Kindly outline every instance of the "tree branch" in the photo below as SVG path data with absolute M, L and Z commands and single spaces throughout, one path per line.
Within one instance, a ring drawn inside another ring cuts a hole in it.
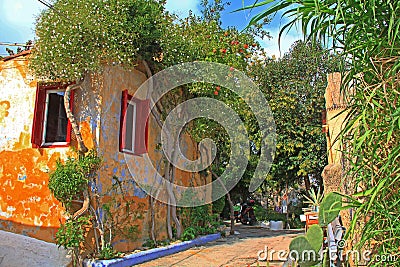
M 70 99 L 71 91 L 81 87 L 81 84 L 73 84 L 66 87 L 64 98 L 64 105 L 66 112 L 67 118 L 68 118 L 70 122 L 78 143 L 78 150 L 80 154 L 84 154 L 88 152 L 88 148 L 85 145 L 79 129 L 78 123 L 77 123 L 74 115 L 72 112 L 70 104 Z
M 216 174 L 211 170 L 212 176 L 217 180 L 218 180 L 227 193 L 227 197 L 230 209 L 230 217 L 231 221 L 230 226 L 231 224 L 230 230 L 230 234 L 233 235 L 234 233 L 234 226 L 235 222 L 234 213 L 233 203 L 231 199 L 231 197 L 229 192 L 226 188 L 225 186 Z

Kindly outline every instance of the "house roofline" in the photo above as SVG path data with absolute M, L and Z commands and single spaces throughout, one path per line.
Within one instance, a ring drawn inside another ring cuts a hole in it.
M 19 57 L 29 55 L 31 52 L 31 50 L 27 50 L 23 51 L 19 53 L 5 57 L 1 59 L 1 60 L 5 62 L 6 61 Z

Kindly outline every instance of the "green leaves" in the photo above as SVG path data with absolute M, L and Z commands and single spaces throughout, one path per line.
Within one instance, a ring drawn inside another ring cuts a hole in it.
M 338 216 L 340 211 L 342 207 L 342 196 L 334 192 L 332 192 L 325 196 L 320 205 L 319 210 L 318 221 L 320 226 L 326 226 L 331 222 Z
M 323 240 L 323 232 L 321 227 L 317 225 L 311 225 L 307 232 L 305 236 L 299 236 L 293 239 L 290 244 L 289 247 L 290 250 L 289 257 L 292 257 L 297 260 L 299 265 L 302 267 L 306 267 L 313 266 L 319 262 L 320 262 L 320 250 L 322 246 Z
M 90 228 L 90 217 L 82 216 L 77 219 L 69 218 L 63 225 L 62 223 L 60 227 L 56 234 L 56 241 L 59 247 L 62 246 L 67 249 L 75 248 L 79 248 L 80 244 L 84 242 L 87 232 L 85 228 Z
M 185 219 L 182 220 L 184 228 L 185 229 L 182 235 L 182 240 L 191 240 L 195 238 L 200 235 L 210 234 L 217 232 L 217 228 L 220 226 L 219 217 L 219 213 L 212 214 L 211 209 L 211 205 L 202 205 L 204 206 L 199 206 L 192 208 L 181 208 L 180 211 L 181 214 L 180 217 Z
M 314 206 L 320 206 L 321 203 L 323 199 L 323 194 L 321 194 L 321 192 L 319 188 L 318 187 L 317 194 L 314 189 L 315 188 L 311 188 L 311 190 L 309 192 L 309 197 L 306 195 L 303 196 L 308 200 L 303 203 L 307 203 L 310 204 Z
M 63 163 L 61 161 L 57 161 L 55 170 L 50 174 L 48 187 L 57 200 L 61 201 L 67 208 L 69 208 L 73 199 L 86 189 L 91 174 L 93 174 L 99 167 L 101 163 L 101 159 L 96 154 L 94 150 L 92 150 L 85 156 L 81 156 L 77 159 L 69 158 Z
M 105 64 L 117 63 L 130 67 L 134 66 L 135 62 L 139 57 L 150 60 L 160 52 L 159 41 L 163 33 L 165 17 L 162 1 L 154 0 L 119 0 L 105 1 L 89 0 L 85 1 L 73 0 L 55 1 L 53 8 L 45 11 L 37 18 L 36 29 L 37 38 L 31 59 L 31 65 L 37 77 L 54 80 L 64 80 L 69 81 L 79 79 L 90 71 L 98 71 Z

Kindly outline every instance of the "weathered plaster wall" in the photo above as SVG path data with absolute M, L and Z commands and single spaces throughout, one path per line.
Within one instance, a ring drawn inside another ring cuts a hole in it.
M 346 148 L 338 138 L 343 129 L 346 117 L 349 114 L 346 111 L 348 99 L 346 99 L 341 91 L 341 80 L 342 78 L 340 73 L 332 73 L 328 75 L 328 85 L 326 89 L 325 99 L 326 99 L 327 122 L 328 128 L 327 138 L 328 156 L 328 164 L 324 169 L 322 173 L 324 184 L 324 193 L 325 195 L 333 191 L 340 192 L 344 194 L 351 194 L 355 187 L 354 182 L 351 177 L 344 175 L 344 171 L 346 168 L 346 162 L 343 158 L 342 151 L 346 151 Z M 343 225 L 347 228 L 349 227 L 351 220 L 350 210 L 344 210 L 340 212 Z
M 342 158 L 342 154 L 341 152 L 343 148 L 339 141 L 337 139 L 344 126 L 344 122 L 348 112 L 343 112 L 346 108 L 346 102 L 340 90 L 341 80 L 341 73 L 332 73 L 328 75 L 328 84 L 326 90 L 326 94 L 325 96 L 326 102 L 328 133 L 328 143 L 327 147 L 328 151 L 328 164 L 341 164 Z
M 56 159 L 60 158 L 64 159 L 73 152 L 67 148 L 55 148 L 33 149 L 30 143 L 37 82 L 28 74 L 27 61 L 24 56 L 0 63 L 0 182 L 2 186 L 0 192 L 0 213 L 1 227 L 10 231 L 24 234 L 48 241 L 54 241 L 54 235 L 60 223 L 64 219 L 62 206 L 51 194 L 47 187 L 49 172 L 55 168 Z M 145 74 L 137 70 L 128 71 L 116 66 L 105 67 L 102 73 L 87 75 L 81 89 L 77 89 L 75 93 L 74 113 L 79 122 L 82 136 L 86 145 L 89 149 L 97 147 L 99 154 L 104 158 L 104 163 L 98 174 L 96 184 L 102 197 L 101 204 L 112 202 L 115 210 L 121 212 L 121 201 L 133 201 L 135 208 L 141 213 L 141 219 L 129 221 L 139 227 L 136 243 L 121 236 L 116 236 L 113 241 L 116 249 L 123 251 L 130 250 L 141 245 L 149 236 L 150 219 L 149 198 L 135 183 L 133 177 L 138 176 L 151 181 L 155 174 L 151 170 L 150 166 L 146 166 L 141 156 L 132 156 L 119 152 L 119 134 L 122 90 L 128 89 L 130 94 L 134 94 L 139 86 L 146 80 Z M 165 163 L 160 152 L 157 148 L 160 141 L 160 130 L 157 123 L 150 117 L 149 126 L 148 152 L 155 168 L 163 175 Z M 159 240 L 166 237 L 166 205 L 155 201 L 155 232 Z M 211 177 L 206 178 L 199 175 L 176 170 L 176 183 L 182 185 L 199 185 L 211 180 Z M 188 157 L 194 159 L 198 157 L 197 144 L 188 136 L 184 134 L 181 148 Z M 124 193 L 113 190 L 113 176 L 124 183 Z M 126 156 L 134 164 L 128 169 Z M 76 146 L 73 134 L 71 145 Z
M 112 67 L 105 67 L 101 74 L 88 76 L 83 86 L 83 92 L 96 92 L 91 96 L 87 95 L 80 101 L 91 101 L 89 110 L 98 109 L 97 119 L 84 115 L 86 111 L 80 110 L 81 120 L 85 120 L 91 125 L 92 135 L 98 145 L 100 154 L 104 159 L 104 166 L 100 169 L 97 184 L 102 195 L 112 189 L 113 175 L 125 184 L 125 200 L 133 200 L 142 210 L 142 219 L 132 222 L 138 226 L 138 240 L 134 242 L 118 235 L 114 240 L 114 247 L 121 251 L 131 250 L 141 245 L 144 240 L 149 238 L 150 217 L 149 198 L 145 192 L 137 186 L 133 177 L 140 177 L 144 180 L 152 181 L 156 174 L 146 164 L 142 156 L 135 156 L 119 152 L 119 140 L 121 103 L 122 91 L 127 89 L 132 96 L 143 82 L 147 79 L 145 74 L 138 70 L 127 70 L 117 66 Z M 160 128 L 151 115 L 148 124 L 148 152 L 154 167 L 160 174 L 164 173 L 165 163 L 161 153 L 158 149 L 158 145 L 161 141 Z M 166 205 L 156 202 L 154 207 L 155 213 L 155 230 L 158 240 L 166 238 Z M 195 185 L 204 184 L 207 180 L 199 175 L 177 170 L 176 175 L 176 183 L 183 185 Z M 190 158 L 194 159 L 198 157 L 197 145 L 188 135 L 182 135 L 181 150 Z M 111 193 L 108 197 L 103 197 L 103 204 L 115 198 L 115 194 Z M 94 95 L 97 100 L 97 104 L 91 99 Z
M 63 209 L 60 204 L 51 194 L 47 187 L 49 170 L 54 169 L 57 158 L 66 157 L 67 149 L 58 148 L 48 149 L 33 149 L 30 141 L 31 136 L 36 90 L 37 83 L 29 73 L 27 66 L 27 60 L 25 56 L 21 56 L 5 61 L 0 61 L 0 185 L 0 228 L 14 232 L 20 233 L 48 241 L 52 241 L 57 227 L 63 218 Z

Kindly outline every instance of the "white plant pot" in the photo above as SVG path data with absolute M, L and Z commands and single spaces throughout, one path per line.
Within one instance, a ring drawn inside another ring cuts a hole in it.
M 270 230 L 283 230 L 283 221 L 270 221 Z
M 269 228 L 270 227 L 270 223 L 266 221 L 262 221 L 264 222 L 261 222 L 260 226 L 263 228 Z

